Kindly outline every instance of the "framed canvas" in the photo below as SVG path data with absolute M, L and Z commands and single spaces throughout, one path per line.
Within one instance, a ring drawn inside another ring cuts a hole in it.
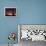
M 4 10 L 4 15 L 7 16 L 16 16 L 16 7 L 5 7 Z

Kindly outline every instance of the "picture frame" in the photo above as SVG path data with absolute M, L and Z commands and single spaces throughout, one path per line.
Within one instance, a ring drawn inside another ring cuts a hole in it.
M 4 7 L 4 16 L 16 16 L 16 7 Z

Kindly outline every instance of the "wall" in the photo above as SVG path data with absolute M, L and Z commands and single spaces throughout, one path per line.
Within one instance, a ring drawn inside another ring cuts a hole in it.
M 17 25 L 19 21 L 18 20 L 18 14 L 17 16 L 13 16 L 9 17 L 8 16 L 4 16 L 4 8 L 7 7 L 16 7 L 17 9 L 17 5 L 16 2 L 17 4 L 16 0 L 0 0 L 0 44 L 7 44 L 9 42 L 8 38 L 8 34 L 11 32 L 16 32 L 16 36 L 18 34 L 17 31 L 18 33 L 17 29 Z M 17 39 L 17 37 L 15 42 L 17 43 L 18 42 Z
M 46 24 L 46 0 L 0 0 L 0 44 L 3 43 L 8 43 L 8 41 L 7 37 L 9 33 L 9 32 L 13 31 L 11 32 L 18 32 L 17 29 L 17 24 Z M 4 16 L 4 7 L 16 7 L 17 9 L 17 16 L 15 17 L 8 17 Z M 16 41 L 17 43 L 17 40 Z
M 20 15 L 21 19 L 20 17 L 20 23 L 23 24 L 46 24 L 46 0 L 25 0 L 21 1 L 20 7 L 21 11 L 21 17 Z

